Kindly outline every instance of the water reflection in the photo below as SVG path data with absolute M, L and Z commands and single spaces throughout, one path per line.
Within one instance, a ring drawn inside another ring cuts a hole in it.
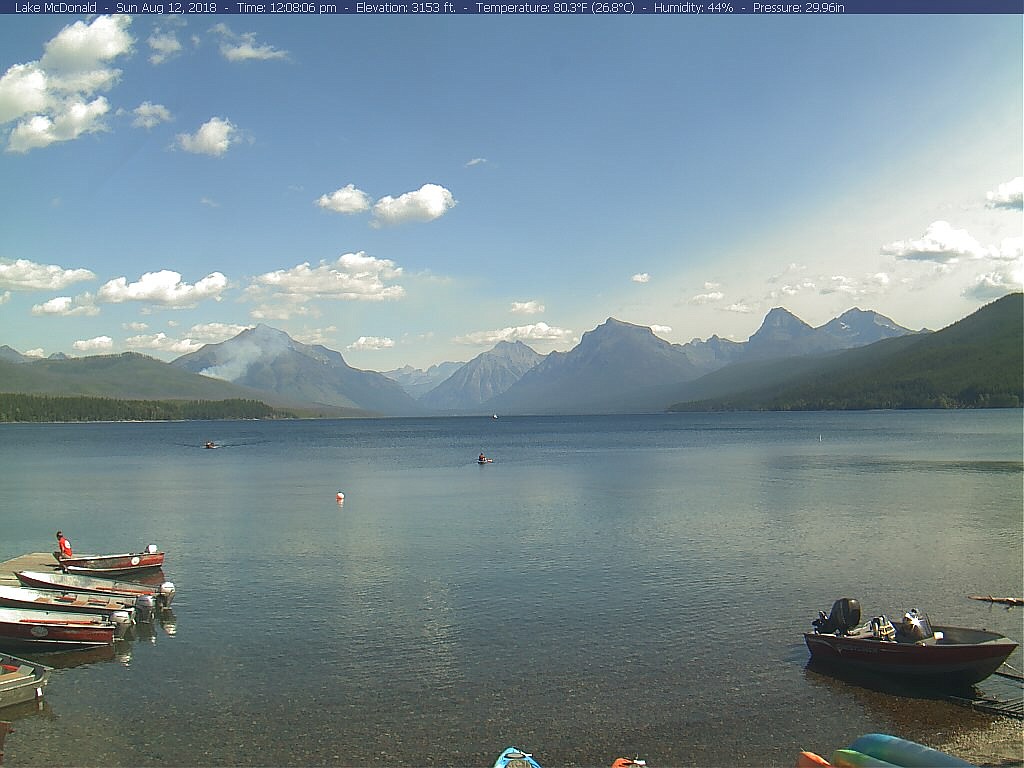
M 115 645 L 127 642 L 120 639 L 113 645 L 102 646 L 81 650 L 58 651 L 42 653 L 24 654 L 23 657 L 56 669 L 66 669 L 100 663 L 109 662 L 115 660 Z
M 830 680 L 835 683 L 834 688 L 839 689 L 847 684 L 882 694 L 908 699 L 932 699 L 945 700 L 952 694 L 971 697 L 976 691 L 974 686 L 944 684 L 940 681 L 928 681 L 910 680 L 889 674 L 872 672 L 868 670 L 854 669 L 825 660 L 810 658 L 805 668 L 805 675 L 811 683 L 826 684 Z
M 133 575 L 117 579 L 121 581 L 132 582 L 152 586 L 158 586 L 168 580 L 161 568 L 141 572 Z
M 49 719 L 55 719 L 56 715 L 46 700 L 44 692 L 44 697 L 40 699 L 36 699 L 32 701 L 26 701 L 0 708 L 0 720 L 4 720 L 10 722 L 15 722 L 35 717 L 43 717 Z
M 170 608 L 164 610 L 160 613 L 159 622 L 162 628 L 168 636 L 174 636 L 177 632 L 177 621 L 176 616 Z

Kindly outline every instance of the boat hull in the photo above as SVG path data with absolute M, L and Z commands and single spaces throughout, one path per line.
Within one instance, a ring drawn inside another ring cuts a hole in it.
M 0 607 L 93 614 L 110 616 L 114 611 L 134 612 L 136 599 L 132 597 L 107 596 L 82 592 L 62 592 L 0 585 Z
M 0 648 L 7 650 L 43 651 L 50 650 L 68 650 L 113 645 L 118 626 L 105 617 L 96 615 L 5 608 L 0 610 Z
M 65 572 L 91 575 L 121 575 L 163 567 L 165 557 L 165 553 L 159 552 L 129 553 L 110 555 L 92 555 L 72 557 L 64 557 L 54 552 L 60 566 Z
M 173 586 L 170 591 L 163 589 L 163 585 L 155 586 L 103 578 L 63 573 L 48 573 L 32 571 L 19 571 L 14 574 L 22 585 L 36 589 L 81 592 L 112 596 L 137 598 L 144 595 L 153 597 L 155 601 L 166 607 L 170 605 L 174 595 Z
M 808 633 L 804 634 L 806 644 L 814 660 L 848 669 L 876 673 L 885 673 L 945 685 L 971 685 L 991 676 L 1017 647 L 1017 643 L 995 633 L 965 628 L 934 626 L 935 631 L 942 634 L 941 640 L 932 638 L 925 642 L 914 643 L 885 641 L 870 637 L 855 637 Z
M 41 698 L 43 689 L 47 682 L 50 670 L 47 666 L 4 654 L 0 654 L 0 708 L 37 700 Z

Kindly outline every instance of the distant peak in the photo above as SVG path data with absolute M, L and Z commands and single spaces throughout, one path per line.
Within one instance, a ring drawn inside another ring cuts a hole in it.
M 249 329 L 247 329 L 255 335 L 264 336 L 288 336 L 288 334 L 282 330 L 273 327 L 262 323 L 260 323 Z
M 587 333 L 599 332 L 603 330 L 629 330 L 653 333 L 649 326 L 645 326 L 627 322 L 609 316 L 605 322 L 598 326 L 592 331 Z

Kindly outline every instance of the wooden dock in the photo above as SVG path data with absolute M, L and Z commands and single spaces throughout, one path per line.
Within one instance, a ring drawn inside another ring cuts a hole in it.
M 59 569 L 51 551 L 26 554 L 0 563 L 0 585 L 13 586 L 21 586 L 16 577 L 15 572 L 24 570 L 46 572 L 58 571 Z

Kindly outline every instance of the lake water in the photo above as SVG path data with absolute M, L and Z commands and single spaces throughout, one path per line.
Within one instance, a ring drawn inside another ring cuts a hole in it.
M 828 754 L 866 732 L 881 731 L 920 741 L 984 730 L 993 717 L 932 698 L 878 692 L 810 669 L 801 633 L 840 596 L 858 597 L 867 616 L 921 608 L 937 623 L 986 627 L 1022 640 L 1021 612 L 966 599 L 971 594 L 1021 596 L 1024 433 L 1021 410 L 957 412 L 690 414 L 626 417 L 211 422 L 0 426 L 0 560 L 52 549 L 60 527 L 78 552 L 131 551 L 153 542 L 169 554 L 163 574 L 177 585 L 173 620 L 107 654 L 64 655 L 50 681 L 42 712 L 20 715 L 6 749 L 6 765 L 138 766 L 489 765 L 508 744 L 531 750 L 543 765 L 608 765 L 617 755 L 641 756 L 653 766 L 792 765 L 801 748 Z M 1009 663 L 1024 669 L 1019 649 Z M 483 450 L 495 463 L 475 463 Z

